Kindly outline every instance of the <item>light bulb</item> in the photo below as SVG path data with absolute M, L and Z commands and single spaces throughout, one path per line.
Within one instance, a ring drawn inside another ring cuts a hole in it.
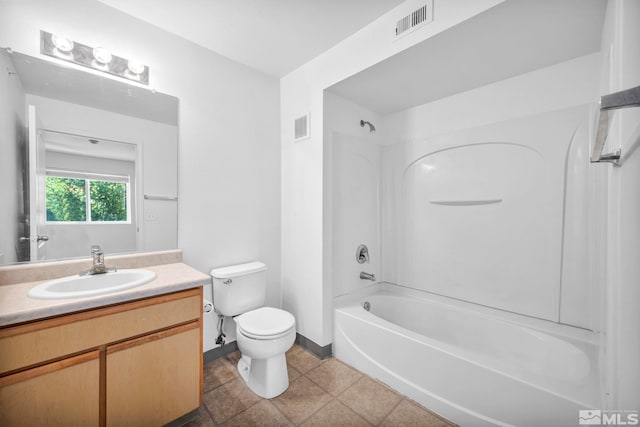
M 144 72 L 145 68 L 143 64 L 130 60 L 128 62 L 128 70 L 133 74 L 138 75 Z
M 64 53 L 68 53 L 72 51 L 74 47 L 74 42 L 70 39 L 58 34 L 52 34 L 51 39 L 54 45 L 59 51 Z
M 110 63 L 112 59 L 112 56 L 110 52 L 106 49 L 102 47 L 95 47 L 93 50 L 93 55 L 95 59 L 98 63 L 103 64 L 105 65 Z

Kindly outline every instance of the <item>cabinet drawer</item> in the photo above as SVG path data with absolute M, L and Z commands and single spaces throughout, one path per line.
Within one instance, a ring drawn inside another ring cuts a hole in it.
M 202 289 L 199 288 L 103 308 L 67 315 L 0 330 L 0 374 L 104 345 L 194 320 L 200 318 L 202 309 Z

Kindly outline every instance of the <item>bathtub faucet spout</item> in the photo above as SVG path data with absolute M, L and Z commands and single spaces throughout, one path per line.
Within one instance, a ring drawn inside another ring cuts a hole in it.
M 375 281 L 376 281 L 375 274 L 363 272 L 361 272 L 360 275 L 360 279 Z

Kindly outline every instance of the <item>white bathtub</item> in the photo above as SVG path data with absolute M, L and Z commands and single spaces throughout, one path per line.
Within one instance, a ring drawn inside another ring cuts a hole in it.
M 334 335 L 334 351 L 337 358 L 382 381 L 425 406 L 463 426 L 495 425 L 506 426 L 578 426 L 578 409 L 601 408 L 598 382 L 596 337 L 592 332 L 518 315 L 380 282 L 358 293 L 336 299 Z M 370 304 L 370 312 L 363 308 L 365 302 Z

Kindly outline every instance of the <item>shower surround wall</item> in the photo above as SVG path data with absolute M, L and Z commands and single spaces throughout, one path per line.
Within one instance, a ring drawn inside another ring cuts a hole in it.
M 394 220 L 387 221 L 385 249 L 392 249 L 389 276 L 396 276 L 394 283 L 499 309 L 558 322 L 562 295 L 562 305 L 589 307 L 589 295 L 586 278 L 582 273 L 587 270 L 586 257 L 573 254 L 564 249 L 583 250 L 587 233 L 586 210 L 580 209 L 587 197 L 588 138 L 589 108 L 582 106 L 494 124 L 389 147 L 385 152 L 389 175 L 391 195 L 385 202 Z M 576 241 L 564 239 L 564 227 L 581 229 Z M 585 310 L 585 319 L 579 318 L 577 326 L 589 328 L 589 310 Z M 563 264 L 563 259 L 577 261 Z M 576 203 L 567 203 L 567 196 Z
M 588 329 L 596 329 L 598 307 L 593 298 L 594 284 L 588 279 L 587 248 L 589 197 L 588 141 L 592 109 L 589 104 L 596 96 L 600 54 L 592 54 L 380 118 L 376 125 L 382 135 L 375 141 L 366 134 L 346 134 L 341 123 L 333 126 L 332 141 L 332 277 L 334 298 L 369 285 L 355 275 L 367 268 L 354 262 L 357 243 L 375 242 L 370 271 L 384 281 L 521 314 Z M 330 122 L 353 114 L 357 107 L 336 95 L 326 93 L 326 116 Z M 381 258 L 376 259 L 378 244 Z
M 369 132 L 368 127 L 359 127 L 359 120 L 367 120 L 378 126 L 380 118 L 377 114 L 354 103 L 326 91 L 325 96 L 325 122 L 329 125 L 325 131 L 331 141 L 327 146 L 326 154 L 332 167 L 332 172 L 328 177 L 325 203 L 332 217 L 325 234 L 333 238 L 327 245 L 331 250 L 331 279 L 333 286 L 332 293 L 333 297 L 357 291 L 365 282 L 359 278 L 360 272 L 373 273 L 379 281 L 382 273 L 381 268 L 382 263 L 381 252 L 382 213 L 380 209 L 382 190 L 382 148 L 380 144 L 381 134 Z M 369 253 L 369 261 L 363 264 L 356 263 L 356 250 L 360 244 L 366 245 Z

